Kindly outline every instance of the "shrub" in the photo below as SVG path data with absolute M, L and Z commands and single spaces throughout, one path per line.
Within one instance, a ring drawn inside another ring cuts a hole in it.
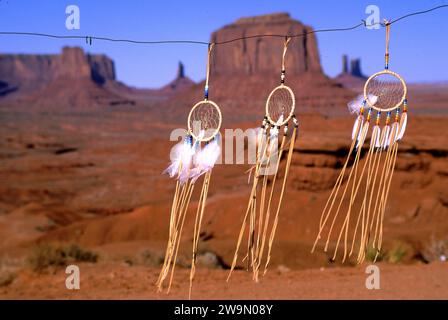
M 376 248 L 375 248 L 371 245 L 370 244 L 367 248 L 365 259 L 366 261 L 370 262 L 374 262 L 376 256 L 376 262 L 378 262 L 383 261 L 385 256 L 384 251 L 380 251 L 379 254 Z
M 42 244 L 35 247 L 27 259 L 27 264 L 35 271 L 41 271 L 51 266 L 63 266 L 68 264 L 71 262 L 97 262 L 98 258 L 98 254 L 94 252 L 84 249 L 76 244 L 71 244 L 64 246 L 59 246 L 48 244 Z
M 146 266 L 151 266 L 158 267 L 163 264 L 164 260 L 164 257 L 159 254 L 153 252 L 149 250 L 143 250 L 140 254 L 139 263 L 140 263 Z
M 389 263 L 398 263 L 402 262 L 407 252 L 405 248 L 401 245 L 400 244 L 396 244 L 392 249 L 388 251 L 386 256 Z
M 407 252 L 405 245 L 401 243 L 395 243 L 389 250 L 385 251 L 384 247 L 377 255 L 376 262 L 382 261 L 392 263 L 394 264 L 403 262 L 403 260 L 406 256 Z M 377 254 L 377 249 L 370 245 L 367 249 L 366 256 L 365 260 L 369 262 L 374 262 Z

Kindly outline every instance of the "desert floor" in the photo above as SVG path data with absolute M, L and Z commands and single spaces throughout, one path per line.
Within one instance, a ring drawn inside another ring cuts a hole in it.
M 191 215 L 186 223 L 179 256 L 180 265 L 170 294 L 157 294 L 154 286 L 167 240 L 170 204 L 175 183 L 161 172 L 167 167 L 169 150 L 174 143 L 167 139 L 172 128 L 184 127 L 184 121 L 161 122 L 160 109 L 144 108 L 83 112 L 37 111 L 11 108 L 1 108 L 0 117 L 0 284 L 0 297 L 10 299 L 56 298 L 67 299 L 181 299 L 188 298 L 188 265 L 191 258 L 191 240 L 194 219 Z M 253 283 L 250 274 L 237 270 L 229 283 L 225 281 L 248 198 L 247 165 L 220 165 L 214 170 L 200 242 L 200 251 L 220 260 L 206 267 L 198 265 L 192 299 L 375 299 L 448 298 L 448 265 L 438 262 L 447 253 L 448 207 L 447 179 L 448 175 L 447 158 L 446 112 L 417 114 L 425 107 L 420 104 L 411 118 L 406 138 L 401 145 L 384 227 L 384 259 L 381 263 L 381 290 L 365 289 L 365 266 L 342 265 L 338 255 L 336 263 L 330 262 L 336 235 L 330 241 L 330 252 L 324 253 L 320 243 L 315 254 L 309 254 L 316 235 L 320 214 L 346 155 L 348 138 L 353 122 L 351 117 L 325 117 L 313 114 L 301 114 L 301 132 L 294 153 L 290 176 L 274 245 L 270 271 L 260 283 Z M 70 291 L 65 288 L 66 275 L 63 267 L 46 270 L 41 274 L 33 272 L 24 263 L 37 244 L 44 243 L 75 243 L 86 249 L 101 253 L 97 264 L 74 262 L 81 266 L 81 291 Z M 225 123 L 226 128 L 246 128 L 258 126 L 256 122 L 244 123 Z M 399 263 L 386 263 L 393 258 Z M 192 213 L 197 202 L 192 201 Z M 141 261 L 148 256 L 150 261 Z
M 272 270 L 258 283 L 251 281 L 251 274 L 240 270 L 235 272 L 227 283 L 228 270 L 214 270 L 206 269 L 198 270 L 193 289 L 192 299 L 371 299 L 448 299 L 448 268 L 443 263 L 432 263 L 427 265 L 398 266 L 379 264 L 380 274 L 380 290 L 367 290 L 365 284 L 368 274 L 364 273 L 368 264 L 355 267 L 336 267 L 295 271 L 279 268 Z M 80 264 L 81 284 L 80 290 L 68 290 L 65 286 L 66 275 L 63 268 L 41 276 L 25 271 L 19 274 L 17 279 L 7 288 L 0 289 L 0 299 L 26 299 L 30 297 L 41 299 L 188 299 L 188 270 L 184 268 L 176 270 L 176 276 L 169 294 L 156 292 L 154 284 L 158 275 L 158 269 L 136 266 L 126 266 L 122 264 L 101 263 L 99 264 Z

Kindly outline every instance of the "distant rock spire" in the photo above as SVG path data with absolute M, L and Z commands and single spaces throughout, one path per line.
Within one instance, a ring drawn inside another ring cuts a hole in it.
M 361 61 L 358 57 L 357 59 L 352 59 L 351 62 L 351 73 L 353 76 L 360 77 L 364 77 L 364 75 L 362 73 L 360 63 L 361 65 Z
M 184 65 L 180 60 L 178 64 L 177 79 L 180 79 L 185 77 L 185 70 Z
M 347 55 L 343 55 L 342 58 L 342 65 L 343 63 L 342 73 L 347 73 L 349 72 L 348 61 L 348 57 Z
M 342 57 L 342 75 L 344 74 L 348 74 L 355 77 L 361 78 L 365 78 L 361 70 L 361 59 L 359 58 L 350 59 L 350 62 L 348 56 L 349 55 L 344 54 Z

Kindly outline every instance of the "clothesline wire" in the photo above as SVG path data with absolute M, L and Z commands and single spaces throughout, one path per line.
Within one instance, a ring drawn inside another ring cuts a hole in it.
M 426 14 L 433 11 L 448 7 L 448 5 L 440 5 L 429 9 L 410 13 L 409 13 L 394 19 L 386 21 L 367 24 L 365 20 L 361 20 L 362 22 L 350 27 L 340 28 L 319 29 L 308 31 L 298 34 L 260 34 L 240 37 L 218 42 L 214 42 L 214 45 L 222 45 L 248 39 L 272 37 L 281 38 L 297 38 L 306 36 L 310 34 L 333 32 L 342 32 L 349 31 L 363 27 L 373 27 L 377 25 L 383 27 L 387 24 L 391 25 L 400 21 L 416 15 Z M 169 40 L 147 41 L 119 38 L 104 37 L 84 35 L 60 35 L 43 33 L 31 32 L 0 31 L 0 35 L 11 36 L 27 36 L 44 37 L 58 39 L 83 39 L 91 45 L 93 40 L 125 43 L 150 45 L 155 44 L 189 44 L 210 45 L 210 42 L 191 40 Z

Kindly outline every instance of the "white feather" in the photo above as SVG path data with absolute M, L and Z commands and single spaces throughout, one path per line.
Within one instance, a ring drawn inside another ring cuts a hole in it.
M 279 128 L 278 130 L 277 126 L 274 126 L 274 127 L 270 129 L 270 135 L 271 139 L 272 139 L 278 136 L 279 132 Z
M 378 128 L 379 130 L 378 126 L 375 125 L 372 130 L 371 139 L 370 143 L 371 145 L 376 143 L 376 139 L 378 134 Z
M 375 105 L 378 100 L 378 97 L 372 94 L 368 94 L 368 99 L 371 105 Z
M 377 133 L 375 137 L 375 141 L 372 141 L 372 143 L 374 143 L 375 148 L 379 148 L 380 146 L 381 129 L 380 129 L 379 125 L 375 125 L 374 130 L 373 128 L 374 132 L 377 131 Z M 373 133 L 372 136 L 374 136 Z
M 385 131 L 384 139 L 383 144 L 383 149 L 387 149 L 387 148 L 389 145 L 389 139 L 390 129 L 390 125 L 386 125 L 384 129 Z
M 405 111 L 401 116 L 400 126 L 399 127 L 398 131 L 399 131 L 397 136 L 396 139 L 397 140 L 401 140 L 403 137 L 406 129 L 407 121 L 407 114 Z
M 283 114 L 281 115 L 280 116 L 276 123 L 276 126 L 280 126 L 284 120 L 283 121 L 284 117 Z
M 399 124 L 398 122 L 394 122 L 391 127 L 391 135 L 389 139 L 389 144 L 391 144 L 397 141 L 397 137 L 399 132 Z M 392 133 L 393 131 L 394 135 L 392 137 Z
M 364 122 L 364 117 L 361 118 L 361 123 L 358 134 L 357 139 L 359 144 L 359 141 L 361 138 L 363 134 L 364 127 L 368 126 L 367 127 L 367 129 L 369 124 L 368 122 Z
M 358 95 L 358 96 L 347 104 L 348 109 L 351 114 L 355 114 L 359 115 L 362 104 L 364 99 L 363 95 Z
M 166 170 L 162 173 L 167 173 L 170 177 L 179 176 L 185 171 L 189 170 L 191 164 L 193 152 L 193 147 L 184 141 L 182 141 L 174 146 L 171 150 L 170 155 L 171 163 Z
M 353 126 L 352 133 L 352 140 L 353 140 L 358 138 L 360 133 L 361 133 L 364 119 L 362 115 L 359 115 L 356 119 Z M 359 125 L 358 135 L 355 138 L 356 132 L 356 131 L 358 128 Z
M 191 176 L 191 172 L 193 169 L 194 160 L 194 156 L 200 152 L 201 151 L 201 147 L 200 143 L 201 139 L 205 136 L 205 130 L 201 129 L 198 134 L 197 138 L 194 142 L 193 146 L 191 148 L 191 152 L 190 156 L 186 161 L 187 165 L 183 166 L 181 171 L 179 175 L 178 174 L 178 179 L 181 183 L 182 184 L 186 182 Z
M 198 140 L 200 140 L 204 138 L 205 134 L 205 130 L 203 129 L 201 129 L 198 135 Z M 198 141 L 195 142 L 198 143 Z
M 193 183 L 202 175 L 211 170 L 212 170 L 218 159 L 221 153 L 221 149 L 217 139 L 215 138 L 212 142 L 208 143 L 202 150 L 195 154 L 194 159 L 194 163 L 195 167 L 190 170 L 190 177 Z
M 361 107 L 363 107 L 364 97 L 363 95 L 358 95 L 358 96 L 347 104 L 349 111 L 351 114 L 355 114 L 359 115 Z M 369 93 L 368 98 L 370 103 L 374 105 L 377 101 L 377 96 L 370 94 Z
M 359 121 L 359 117 L 357 117 L 354 123 L 352 131 L 352 141 L 355 137 L 356 131 Z
M 358 135 L 356 149 L 363 146 L 365 138 L 366 137 L 369 126 L 369 122 L 365 122 L 362 127 L 362 131 L 361 129 Z

